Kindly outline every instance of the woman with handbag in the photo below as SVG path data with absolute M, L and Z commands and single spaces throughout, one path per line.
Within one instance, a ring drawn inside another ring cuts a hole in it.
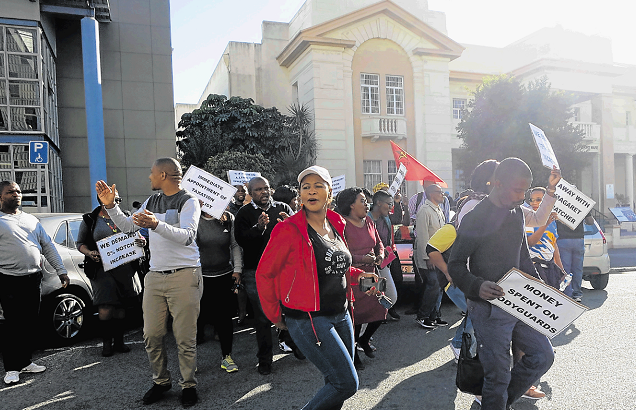
M 110 270 L 104 271 L 97 245 L 98 241 L 107 237 L 121 232 L 110 218 L 108 214 L 103 208 L 101 204 L 91 212 L 83 215 L 76 243 L 77 249 L 85 255 L 84 266 L 84 273 L 90 279 L 93 292 L 93 304 L 97 306 L 103 342 L 102 356 L 107 357 L 112 356 L 114 352 L 126 353 L 131 350 L 124 342 L 124 330 L 125 308 L 133 306 L 142 288 L 137 274 L 138 262 L 133 261 Z M 143 248 L 145 240 L 138 239 L 135 244 Z M 121 202 L 121 197 L 115 200 Z
M 382 264 L 384 257 L 384 247 L 372 218 L 368 216 L 368 205 L 363 189 L 358 187 L 346 188 L 338 195 L 338 208 L 340 212 L 346 219 L 345 236 L 352 254 L 353 266 L 366 272 L 374 272 Z M 354 297 L 355 325 L 355 337 L 357 344 L 370 359 L 375 357 L 374 348 L 369 344 L 370 339 L 386 318 L 387 310 L 376 297 L 371 297 L 360 290 L 357 281 L 352 286 Z M 356 350 L 355 365 L 360 370 L 365 368 Z M 362 334 L 362 326 L 366 323 L 366 328 Z
M 302 206 L 298 212 L 275 226 L 256 271 L 257 288 L 263 311 L 267 317 L 278 329 L 287 329 L 299 349 L 323 374 L 325 384 L 303 408 L 307 410 L 328 409 L 340 409 L 346 399 L 354 395 L 358 387 L 358 376 L 353 364 L 354 350 L 353 328 L 349 310 L 352 297 L 350 281 L 360 275 L 372 276 L 351 267 L 351 256 L 344 238 L 345 222 L 342 217 L 327 208 L 332 199 L 332 181 L 328 171 L 320 166 L 312 166 L 301 172 L 298 177 Z

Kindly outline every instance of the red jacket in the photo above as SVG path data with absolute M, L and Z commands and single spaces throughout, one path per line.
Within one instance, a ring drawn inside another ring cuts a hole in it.
M 319 283 L 313 246 L 308 234 L 308 225 L 304 211 L 302 209 L 296 214 L 277 224 L 272 232 L 271 237 L 260 260 L 256 273 L 257 289 L 263 310 L 268 319 L 274 323 L 281 322 L 281 303 L 288 308 L 308 312 L 320 311 Z M 345 220 L 338 214 L 328 209 L 326 217 L 344 241 L 344 234 Z M 347 277 L 347 296 L 350 301 L 354 298 L 350 288 L 351 278 Z M 350 268 L 350 275 L 358 276 L 362 271 L 355 268 Z

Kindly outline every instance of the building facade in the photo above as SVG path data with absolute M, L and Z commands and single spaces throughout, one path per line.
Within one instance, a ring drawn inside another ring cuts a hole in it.
M 150 192 L 148 180 L 149 169 L 155 158 L 162 156 L 175 156 L 174 111 L 172 80 L 172 53 L 170 31 L 169 0 L 3 0 L 0 9 L 0 180 L 11 179 L 19 183 L 23 191 L 23 208 L 28 211 L 51 212 L 86 212 L 95 205 L 94 182 L 100 178 L 115 183 L 127 209 L 133 200 L 144 200 Z M 29 164 L 29 141 L 45 141 L 49 143 L 49 164 Z
M 462 188 L 453 153 L 460 145 L 456 129 L 471 93 L 487 75 L 513 74 L 526 83 L 546 75 L 554 88 L 577 95 L 573 121 L 584 130 L 594 163 L 576 184 L 597 201 L 597 209 L 602 211 L 615 204 L 614 193 L 634 197 L 633 158 L 636 148 L 633 120 L 636 92 L 636 68 L 613 62 L 609 40 L 565 31 L 561 28 L 543 29 L 504 48 L 498 48 L 456 43 L 447 33 L 444 13 L 429 10 L 425 0 L 307 0 L 289 23 L 263 22 L 261 44 L 229 42 L 198 104 L 176 104 L 176 118 L 198 106 L 211 93 L 252 98 L 257 104 L 284 108 L 295 102 L 308 105 L 315 114 L 314 128 L 319 144 L 318 163 L 330 169 L 333 175 L 345 174 L 347 184 L 371 187 L 381 181 L 390 182 L 396 170 L 389 141 L 393 140 L 444 179 L 452 193 Z M 409 182 L 407 191 L 412 194 L 421 188 L 417 182 Z

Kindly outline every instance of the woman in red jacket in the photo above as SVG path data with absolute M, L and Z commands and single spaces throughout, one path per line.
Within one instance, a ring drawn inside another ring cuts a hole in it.
M 374 276 L 351 267 L 351 257 L 344 239 L 344 219 L 327 208 L 332 198 L 331 178 L 327 169 L 313 165 L 301 172 L 298 177 L 302 207 L 300 211 L 275 227 L 261 259 L 256 274 L 257 288 L 264 313 L 279 329 L 287 329 L 298 347 L 307 358 L 323 373 L 325 384 L 303 408 L 308 410 L 321 409 L 340 409 L 346 399 L 356 393 L 358 386 L 358 377 L 353 364 L 354 346 L 352 321 L 348 309 L 352 295 L 350 285 L 352 274 L 356 282 L 359 275 Z

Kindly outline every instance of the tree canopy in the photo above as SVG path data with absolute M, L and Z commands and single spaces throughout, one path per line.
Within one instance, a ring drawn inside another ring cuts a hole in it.
M 532 82 L 525 86 L 517 79 L 510 76 L 503 75 L 488 78 L 476 89 L 458 126 L 458 137 L 464 141 L 458 154 L 459 166 L 463 171 L 467 183 L 473 169 L 481 162 L 488 159 L 502 160 L 507 157 L 518 157 L 524 160 L 532 169 L 534 177 L 533 185 L 546 185 L 550 171 L 543 167 L 528 122 L 542 129 L 550 142 L 561 167 L 563 177 L 575 184 L 581 171 L 590 161 L 589 156 L 585 154 L 588 148 L 582 141 L 584 135 L 583 131 L 571 124 L 573 99 L 565 93 L 553 90 L 545 77 Z
M 222 95 L 210 94 L 201 107 L 183 115 L 179 124 L 180 130 L 176 135 L 181 139 L 176 143 L 179 150 L 181 163 L 186 167 L 193 165 L 204 168 L 211 158 L 217 173 L 232 169 L 251 171 L 259 171 L 250 168 L 253 157 L 248 161 L 248 156 L 262 156 L 268 163 L 272 171 L 271 178 L 273 184 L 291 183 L 291 174 L 294 178 L 302 169 L 315 163 L 316 153 L 316 142 L 310 126 L 312 121 L 310 110 L 303 106 L 294 105 L 289 107 L 290 115 L 285 115 L 279 112 L 276 107 L 267 108 L 254 104 L 253 100 L 239 97 L 228 98 Z M 223 163 L 218 158 L 233 158 L 232 168 L 222 169 Z M 219 155 L 226 153 L 237 153 L 228 157 Z M 245 163 L 241 164 L 241 155 L 245 156 Z

